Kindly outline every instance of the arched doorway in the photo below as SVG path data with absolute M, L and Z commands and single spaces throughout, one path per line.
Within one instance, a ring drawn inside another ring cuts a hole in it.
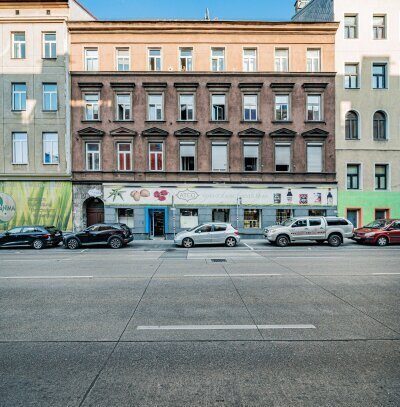
M 87 227 L 91 226 L 91 225 L 104 222 L 104 203 L 98 198 L 90 198 L 90 199 L 86 201 L 86 209 Z

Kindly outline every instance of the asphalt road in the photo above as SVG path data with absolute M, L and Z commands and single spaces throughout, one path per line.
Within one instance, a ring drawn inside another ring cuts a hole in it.
M 381 248 L 357 245 L 349 242 L 338 248 L 305 243 L 280 250 L 262 241 L 247 240 L 237 248 L 203 247 L 189 249 L 175 248 L 169 241 L 135 242 L 123 249 L 87 248 L 71 251 L 60 248 L 35 251 L 28 249 L 0 249 L 0 406 L 108 406 L 306 406 L 358 406 L 363 407 L 400 406 L 400 246 Z

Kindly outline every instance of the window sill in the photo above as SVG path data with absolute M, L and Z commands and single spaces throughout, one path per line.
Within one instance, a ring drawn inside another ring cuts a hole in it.
M 229 120 L 209 120 L 209 123 L 229 123 Z
M 82 123 L 100 123 L 103 121 L 101 120 L 81 120 Z
M 249 124 L 253 123 L 257 124 L 261 124 L 263 122 L 260 120 L 241 120 L 240 123 L 245 124 Z
M 57 59 L 57 57 L 42 57 L 42 60 L 47 60 L 56 61 Z
M 134 120 L 113 120 L 114 123 L 134 123 Z
M 11 110 L 12 113 L 22 114 L 23 113 L 27 111 L 28 110 Z
M 199 121 L 197 120 L 176 120 L 177 123 L 196 123 Z
M 360 141 L 360 138 L 352 138 L 354 139 L 350 138 L 345 138 L 345 141 Z
M 349 91 L 354 90 L 360 90 L 361 88 L 360 87 L 346 88 L 345 86 L 344 90 L 351 90 Z
M 145 123 L 166 123 L 166 120 L 145 120 Z
M 390 140 L 386 139 L 373 139 L 374 142 L 387 142 Z
M 58 108 L 57 110 L 42 110 L 43 113 L 57 113 L 58 112 Z
M 275 124 L 291 124 L 294 122 L 291 120 L 273 120 L 272 123 Z
M 57 166 L 60 164 L 58 163 L 43 163 L 44 166 Z
M 304 123 L 310 123 L 325 124 L 326 126 L 326 122 L 321 120 L 305 120 Z
M 28 165 L 28 163 L 12 163 L 12 165 L 23 166 Z
M 379 90 L 377 91 L 382 90 L 388 90 L 388 88 L 386 87 L 384 88 L 372 88 L 372 90 Z

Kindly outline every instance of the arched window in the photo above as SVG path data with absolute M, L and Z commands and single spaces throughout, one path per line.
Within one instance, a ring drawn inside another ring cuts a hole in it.
M 349 140 L 355 140 L 359 139 L 358 128 L 359 127 L 358 122 L 358 114 L 354 111 L 350 111 L 346 113 L 345 120 L 345 138 Z
M 373 136 L 374 140 L 386 140 L 387 138 L 387 119 L 386 114 L 382 111 L 378 111 L 374 113 L 373 122 Z

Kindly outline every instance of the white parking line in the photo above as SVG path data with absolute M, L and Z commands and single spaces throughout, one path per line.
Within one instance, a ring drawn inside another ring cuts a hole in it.
M 184 275 L 184 277 L 196 277 L 194 278 L 203 277 L 207 277 L 205 278 L 212 277 L 226 277 L 224 278 L 233 277 L 256 277 L 275 276 L 280 276 L 281 274 L 272 273 L 266 274 L 268 273 L 256 273 L 240 274 L 235 273 L 231 274 L 214 274 L 204 275 L 199 274 L 195 275 L 195 274 Z
M 90 279 L 94 277 L 92 276 L 8 276 L 4 277 L 0 277 L 0 279 Z
M 315 325 L 307 324 L 289 324 L 287 325 L 177 325 L 155 326 L 137 326 L 136 330 L 169 330 L 173 331 L 188 330 L 264 330 L 287 329 L 316 329 Z
M 372 275 L 400 275 L 400 273 L 394 273 L 386 272 L 388 273 L 383 272 L 381 273 L 372 273 Z
M 246 243 L 244 242 L 241 242 L 251 250 L 253 250 L 255 249 Z

